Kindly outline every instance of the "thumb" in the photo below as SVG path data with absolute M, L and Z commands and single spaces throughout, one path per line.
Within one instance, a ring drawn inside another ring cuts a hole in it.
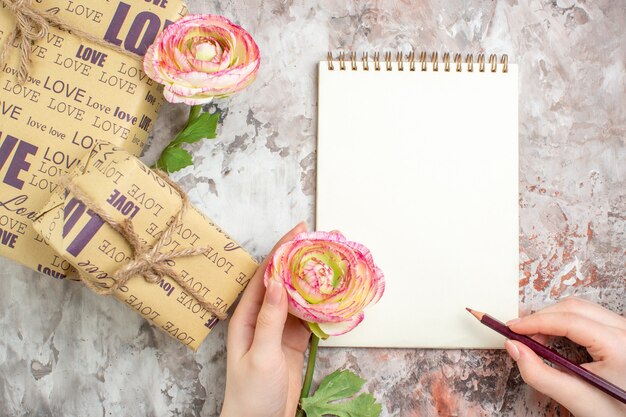
M 578 404 L 582 399 L 589 398 L 591 387 L 580 379 L 570 374 L 551 367 L 547 364 L 527 346 L 519 342 L 508 340 L 505 343 L 505 347 L 512 359 L 516 361 L 521 375 L 524 381 L 529 385 L 539 391 L 552 398 L 561 404 L 566 405 L 570 411 L 579 410 L 582 404 Z
M 284 288 L 282 283 L 272 278 L 269 282 L 261 308 L 258 315 L 253 343 L 251 348 L 263 353 L 276 353 L 281 351 L 282 347 L 282 336 L 287 316 L 287 299 Z

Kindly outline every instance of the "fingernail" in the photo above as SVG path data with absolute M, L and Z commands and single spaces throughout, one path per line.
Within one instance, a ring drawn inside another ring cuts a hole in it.
M 521 318 L 515 318 L 517 319 L 513 319 L 506 322 L 506 325 L 509 326 L 513 325 L 520 322 L 521 320 Z
M 510 340 L 506 340 L 504 345 L 507 352 L 515 362 L 516 361 L 520 358 L 520 353 L 517 347 Z
M 283 286 L 281 282 L 271 279 L 269 285 L 267 289 L 266 300 L 268 304 L 273 305 L 278 305 L 282 299 L 283 291 Z
M 306 230 L 307 228 L 307 223 L 305 220 L 301 220 L 294 228 L 294 230 Z

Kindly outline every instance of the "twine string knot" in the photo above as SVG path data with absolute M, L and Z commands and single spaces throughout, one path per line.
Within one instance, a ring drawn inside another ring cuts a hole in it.
M 171 251 L 163 251 L 164 246 L 169 245 L 171 235 L 182 222 L 182 218 L 190 203 L 185 192 L 162 171 L 154 170 L 181 198 L 181 207 L 177 214 L 171 219 L 159 238 L 151 247 L 135 231 L 132 221 L 128 218 L 118 221 L 112 216 L 107 213 L 98 205 L 81 189 L 68 178 L 63 178 L 61 182 L 65 189 L 70 192 L 90 210 L 100 217 L 127 241 L 133 252 L 133 256 L 131 260 L 121 267 L 110 277 L 114 283 L 108 285 L 101 283 L 94 283 L 92 279 L 81 276 L 83 283 L 99 295 L 110 295 L 125 285 L 131 277 L 142 276 L 147 283 L 156 284 L 168 277 L 177 283 L 185 292 L 194 297 L 201 306 L 220 320 L 226 319 L 227 315 L 220 311 L 199 292 L 189 285 L 176 271 L 173 267 L 177 258 L 197 255 L 206 253 L 209 249 L 202 247 L 196 248 L 192 247 Z
M 95 44 L 114 50 L 134 59 L 140 59 L 141 57 L 116 45 L 110 43 L 76 27 L 65 23 L 51 11 L 39 10 L 32 6 L 32 0 L 0 0 L 15 17 L 15 26 L 6 39 L 0 51 L 0 68 L 6 62 L 10 46 L 16 43 L 20 53 L 19 67 L 17 75 L 18 81 L 21 85 L 27 80 L 31 62 L 32 44 L 47 37 L 51 26 L 75 35 L 82 39 L 87 40 Z

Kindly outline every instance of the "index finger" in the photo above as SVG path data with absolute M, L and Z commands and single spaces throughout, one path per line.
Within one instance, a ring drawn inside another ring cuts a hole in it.
M 249 350 L 253 340 L 257 317 L 261 307 L 265 293 L 265 288 L 263 282 L 263 276 L 269 260 L 277 248 L 284 243 L 292 239 L 299 233 L 306 231 L 306 224 L 301 222 L 283 236 L 276 244 L 270 253 L 260 265 L 253 276 L 244 292 L 238 305 L 230 321 L 228 336 L 228 348 L 231 354 L 239 357 Z
M 626 318 L 595 303 L 576 297 L 568 297 L 563 300 L 555 304 L 538 311 L 537 314 L 564 312 L 574 313 L 587 318 L 606 325 L 615 327 L 626 330 Z
M 571 312 L 545 312 L 543 313 L 538 313 L 507 323 L 508 327 L 515 332 L 526 335 L 533 334 L 540 334 L 565 337 L 587 348 L 589 352 L 595 360 L 601 360 L 606 353 L 607 349 L 615 349 L 614 343 L 619 340 L 616 336 L 617 329 L 579 315 Z
M 276 250 L 283 244 L 293 239 L 299 233 L 306 231 L 307 227 L 305 222 L 301 222 L 288 232 L 276 243 L 271 251 L 258 268 L 243 294 L 240 302 L 237 311 L 242 310 L 241 314 L 248 315 L 254 314 L 254 322 L 256 322 L 256 317 L 263 302 L 263 298 L 265 293 L 265 287 L 263 283 L 263 277 L 269 261 Z

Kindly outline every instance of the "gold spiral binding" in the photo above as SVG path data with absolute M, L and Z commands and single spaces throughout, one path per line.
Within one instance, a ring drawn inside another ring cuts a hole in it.
M 447 51 L 443 56 L 444 67 L 444 71 L 447 72 L 451 71 L 450 70 L 450 55 Z
M 347 66 L 348 53 L 349 54 L 350 68 L 353 72 L 359 70 L 356 51 L 345 52 L 343 51 L 338 52 L 336 59 L 330 50 L 327 55 L 327 62 L 328 70 L 334 71 L 337 63 L 339 71 L 345 71 Z M 405 71 L 405 63 L 407 63 L 409 71 L 416 71 L 417 53 L 412 49 L 405 57 L 402 51 L 397 51 L 395 56 L 396 70 L 401 71 Z M 430 61 L 432 71 L 439 71 L 439 53 L 434 51 L 429 54 L 425 51 L 419 52 L 419 59 L 421 71 L 427 71 L 429 66 Z M 508 63 L 508 55 L 502 54 L 498 62 L 498 54 L 490 54 L 488 60 L 490 72 L 497 72 L 500 65 L 502 73 L 507 73 L 509 68 Z M 473 53 L 465 55 L 466 72 L 474 72 L 474 63 L 476 62 L 479 72 L 485 72 L 485 53 L 478 53 L 475 62 Z M 393 53 L 390 51 L 384 51 L 384 62 L 386 71 L 394 71 L 394 66 Z M 452 60 L 449 52 L 442 53 L 443 71 L 450 72 Z M 455 52 L 453 61 L 457 72 L 463 72 L 463 55 Z M 361 69 L 368 72 L 370 68 L 369 52 L 363 52 L 361 57 L 362 65 Z M 373 53 L 373 62 L 375 71 L 380 71 L 381 67 L 381 59 L 380 52 L 377 51 Z
M 489 58 L 489 62 L 491 66 L 491 72 L 496 72 L 497 68 L 497 60 L 496 55 L 492 54 L 491 54 Z
M 387 51 L 385 54 L 386 71 L 391 71 L 392 69 L 392 55 L 390 51 Z
M 422 51 L 420 55 L 421 67 L 421 71 L 426 71 L 427 69 L 427 53 L 424 51 Z
M 484 59 L 484 54 L 482 53 L 478 55 L 478 56 L 479 72 L 484 72 L 485 68 Z

